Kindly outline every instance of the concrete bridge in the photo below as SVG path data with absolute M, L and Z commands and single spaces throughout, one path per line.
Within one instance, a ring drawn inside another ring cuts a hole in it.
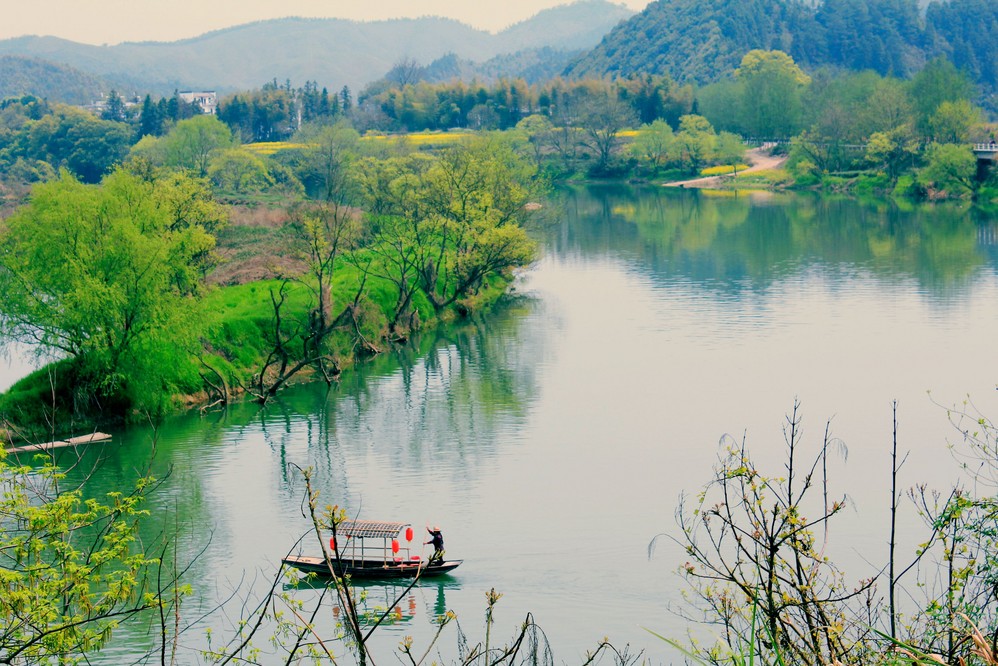
M 986 180 L 992 168 L 998 165 L 998 142 L 972 144 L 971 147 L 977 160 L 977 178 L 982 182 Z M 790 145 L 790 139 L 755 138 L 757 137 L 745 139 L 746 145 L 758 146 L 762 148 Z M 839 149 L 856 152 L 865 151 L 867 147 L 865 144 L 838 144 Z M 818 142 L 818 146 L 825 147 L 830 144 Z
M 990 170 L 994 164 L 998 163 L 998 145 L 993 141 L 989 143 L 984 143 L 974 144 L 973 151 L 977 159 L 977 177 L 979 181 L 983 182 L 988 176 Z

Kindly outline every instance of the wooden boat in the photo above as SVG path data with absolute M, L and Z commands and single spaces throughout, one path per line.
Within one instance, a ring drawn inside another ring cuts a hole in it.
M 414 533 L 411 524 L 402 522 L 365 521 L 345 521 L 337 525 L 330 539 L 327 563 L 326 556 L 289 556 L 282 559 L 283 563 L 308 573 L 329 577 L 331 569 L 338 576 L 349 576 L 354 579 L 390 579 L 435 576 L 451 571 L 461 564 L 464 560 L 444 560 L 431 562 L 412 551 L 422 543 L 413 544 Z

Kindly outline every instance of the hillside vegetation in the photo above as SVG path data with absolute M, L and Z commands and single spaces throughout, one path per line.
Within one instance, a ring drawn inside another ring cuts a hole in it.
M 105 81 L 68 66 L 52 63 L 37 58 L 7 55 L 0 57 L 0 98 L 17 97 L 28 94 L 54 101 L 80 105 L 87 104 L 101 97 L 109 91 L 110 87 Z
M 806 68 L 829 65 L 857 71 L 872 70 L 882 75 L 908 77 L 935 56 L 944 55 L 991 90 L 998 86 L 998 4 L 988 0 L 953 0 L 928 4 L 924 20 L 916 0 L 825 0 L 815 3 L 792 0 L 656 0 L 640 13 L 611 31 L 597 47 L 569 67 L 565 73 L 574 76 L 630 75 L 640 73 L 668 74 L 679 81 L 709 83 L 734 70 L 744 54 L 753 49 L 785 51 Z

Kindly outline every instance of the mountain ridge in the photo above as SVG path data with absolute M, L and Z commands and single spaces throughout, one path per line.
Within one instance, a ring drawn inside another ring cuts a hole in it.
M 546 47 L 562 50 L 578 50 L 593 47 L 604 33 L 634 12 L 605 0 L 587 0 L 542 11 L 495 34 L 479 30 L 453 19 L 438 17 L 407 18 L 364 22 L 350 20 L 291 17 L 246 23 L 171 42 L 125 42 L 112 46 L 92 46 L 50 36 L 23 36 L 0 41 L 0 54 L 39 58 L 78 69 L 89 75 L 103 78 L 125 94 L 150 92 L 164 96 L 176 89 L 211 89 L 223 92 L 254 88 L 276 77 L 300 84 L 310 80 L 335 90 L 344 85 L 356 90 L 385 74 L 398 60 L 411 57 L 425 64 L 452 52 L 465 59 L 485 61 L 501 54 Z

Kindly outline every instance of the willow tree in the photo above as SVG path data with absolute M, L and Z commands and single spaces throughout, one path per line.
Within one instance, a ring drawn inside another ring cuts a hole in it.
M 394 319 L 397 324 L 419 290 L 437 314 L 474 294 L 494 279 L 506 279 L 512 270 L 529 262 L 534 255 L 534 244 L 523 227 L 535 185 L 536 168 L 502 140 L 492 137 L 480 137 L 449 149 L 437 157 L 418 155 L 366 163 L 363 184 L 369 218 L 367 248 L 377 256 L 381 275 L 393 282 L 400 292 Z
M 0 342 L 21 341 L 70 359 L 76 372 L 90 383 L 95 396 L 157 397 L 197 352 L 202 319 L 198 303 L 203 277 L 213 261 L 214 236 L 209 232 L 224 221 L 224 213 L 203 191 L 203 186 L 182 175 L 152 183 L 120 170 L 97 186 L 84 185 L 65 173 L 55 181 L 36 187 L 29 204 L 6 221 L 0 233 Z
M 490 278 L 508 276 L 510 270 L 526 264 L 533 258 L 534 244 L 527 235 L 523 225 L 529 213 L 527 204 L 534 193 L 531 189 L 536 169 L 516 154 L 508 144 L 496 138 L 481 138 L 445 152 L 424 177 L 422 194 L 428 209 L 428 216 L 424 221 L 431 232 L 429 242 L 421 248 L 419 267 L 420 286 L 437 312 L 474 293 Z

